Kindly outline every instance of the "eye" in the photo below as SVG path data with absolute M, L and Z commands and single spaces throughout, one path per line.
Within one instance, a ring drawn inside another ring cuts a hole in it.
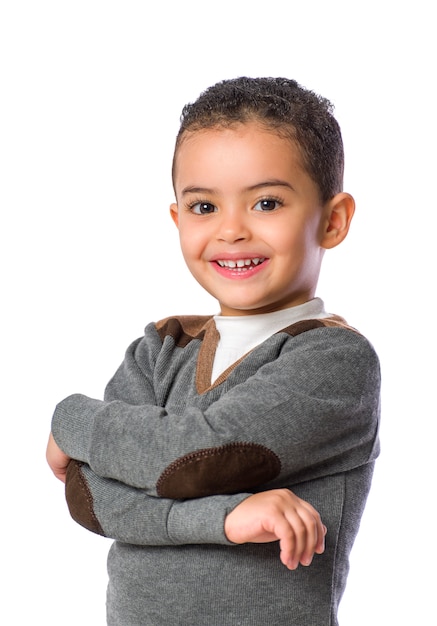
M 254 210 L 264 212 L 268 212 L 272 211 L 276 209 L 283 204 L 282 203 L 282 202 L 276 199 L 272 198 L 266 198 L 261 200 L 254 206 Z
M 195 214 L 201 215 L 205 215 L 213 213 L 217 211 L 217 207 L 211 203 L 207 202 L 198 202 L 189 206 L 190 210 L 190 211 Z

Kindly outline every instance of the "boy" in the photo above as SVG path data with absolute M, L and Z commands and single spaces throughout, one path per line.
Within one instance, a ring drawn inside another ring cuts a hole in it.
M 106 388 L 104 402 L 75 394 L 57 405 L 46 457 L 56 475 L 66 482 L 66 495 L 72 517 L 86 528 L 116 540 L 109 552 L 108 625 L 320 626 L 337 624 L 337 608 L 346 584 L 348 560 L 370 486 L 374 462 L 379 452 L 378 435 L 380 374 L 377 356 L 368 341 L 341 318 L 327 313 L 315 292 L 324 251 L 344 241 L 354 212 L 354 198 L 342 191 L 343 153 L 341 134 L 329 102 L 289 80 L 241 78 L 217 83 L 184 109 L 174 155 L 173 178 L 176 200 L 169 210 L 179 230 L 183 258 L 199 284 L 217 299 L 221 312 L 215 316 L 175 316 L 146 326 L 145 335 L 129 347 L 124 361 Z

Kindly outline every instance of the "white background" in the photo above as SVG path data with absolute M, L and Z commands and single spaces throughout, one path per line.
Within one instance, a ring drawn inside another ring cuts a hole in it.
M 434 430 L 435 417 L 435 324 L 434 320 L 436 176 L 435 30 L 431 2 L 256 1 L 183 2 L 111 1 L 5 1 L 0 4 L 0 48 L 1 364 L 2 438 L 1 568 L 3 575 L 0 623 L 103 626 L 106 579 L 106 553 L 110 542 L 87 532 L 69 519 L 61 484 L 52 477 L 45 462 L 45 447 L 55 402 L 75 391 L 99 397 L 131 340 L 142 334 L 145 323 L 173 313 L 215 313 L 216 305 L 191 278 L 183 263 L 168 207 L 173 198 L 170 177 L 172 151 L 182 106 L 215 81 L 245 75 L 285 75 L 333 100 L 343 132 L 347 159 L 345 189 L 356 197 L 357 213 L 347 242 L 327 254 L 318 292 L 330 311 L 342 314 L 372 340 L 381 357 L 383 376 L 382 451 L 360 533 L 352 555 L 351 572 L 340 615 L 342 626 L 437 625 L 435 604 L 436 574 L 427 566 L 436 560 Z

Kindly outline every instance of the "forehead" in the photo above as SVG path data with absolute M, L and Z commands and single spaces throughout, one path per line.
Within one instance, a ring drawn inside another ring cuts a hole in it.
M 173 174 L 175 184 L 179 178 L 196 173 L 200 176 L 203 169 L 211 168 L 214 164 L 223 171 L 237 168 L 239 172 L 244 171 L 245 166 L 259 169 L 272 170 L 279 167 L 285 170 L 291 166 L 306 172 L 300 151 L 297 144 L 291 136 L 280 132 L 256 122 L 234 124 L 225 127 L 221 126 L 184 132 L 175 154 Z
M 294 138 L 294 130 L 291 126 L 288 130 L 284 127 L 278 128 L 266 124 L 261 121 L 253 120 L 244 122 L 231 122 L 228 124 L 217 124 L 210 127 L 189 129 L 185 131 L 180 138 L 176 150 L 177 154 L 183 145 L 198 142 L 207 143 L 217 141 L 218 138 L 229 138 L 244 137 L 248 135 L 257 136 L 263 141 L 267 143 L 274 141 L 280 140 L 285 142 L 284 149 L 291 149 L 294 151 L 299 148 Z

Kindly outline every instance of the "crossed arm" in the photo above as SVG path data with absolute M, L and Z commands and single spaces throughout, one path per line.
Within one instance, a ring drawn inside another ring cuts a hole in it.
M 336 348 L 316 344 L 311 352 L 305 342 L 280 364 L 264 366 L 245 382 L 242 402 L 240 389 L 236 387 L 205 410 L 193 407 L 181 415 L 173 416 L 155 402 L 153 385 L 139 370 L 136 346 L 128 354 L 124 365 L 111 382 L 104 402 L 76 396 L 62 402 L 47 449 L 47 459 L 55 474 L 63 481 L 70 457 L 82 462 L 80 472 L 93 501 L 95 513 L 105 535 L 127 542 L 148 545 L 195 543 L 235 543 L 280 541 L 281 561 L 293 570 L 299 564 L 309 564 L 314 554 L 323 552 L 325 529 L 317 510 L 287 489 L 277 489 L 254 494 L 245 491 L 244 485 L 234 494 L 215 495 L 214 491 L 203 497 L 188 499 L 183 495 L 170 498 L 156 496 L 157 479 L 173 461 L 199 446 L 209 448 L 232 441 L 257 441 L 266 446 L 274 435 L 284 472 L 298 481 L 309 465 L 334 473 L 339 465 L 343 470 L 370 461 L 376 430 L 377 363 L 367 344 L 349 332 L 346 340 Z M 319 368 L 311 378 L 305 359 L 313 362 L 325 357 L 333 367 Z M 129 404 L 129 396 L 135 397 L 135 405 Z M 255 393 L 263 385 L 263 394 Z M 329 370 L 328 380 L 322 375 Z M 246 468 L 243 478 L 251 472 Z
M 90 489 L 111 501 L 111 515 L 105 518 L 105 512 L 110 510 L 100 498 L 94 498 L 98 516 L 104 529 L 104 534 L 113 538 L 132 543 L 141 543 L 139 537 L 144 537 L 144 543 L 152 545 L 191 543 L 262 543 L 279 541 L 281 562 L 292 571 L 300 564 L 309 566 L 315 554 L 323 554 L 326 529 L 318 513 L 312 506 L 287 489 L 279 489 L 253 494 L 241 494 L 226 496 L 212 496 L 205 498 L 181 501 L 150 497 L 139 489 L 97 476 L 90 468 L 85 466 L 84 474 Z M 68 464 L 71 460 L 58 446 L 50 433 L 47 449 L 47 462 L 58 479 L 65 483 Z M 195 525 L 190 525 L 186 520 L 195 520 Z M 104 488 L 110 483 L 110 490 Z

